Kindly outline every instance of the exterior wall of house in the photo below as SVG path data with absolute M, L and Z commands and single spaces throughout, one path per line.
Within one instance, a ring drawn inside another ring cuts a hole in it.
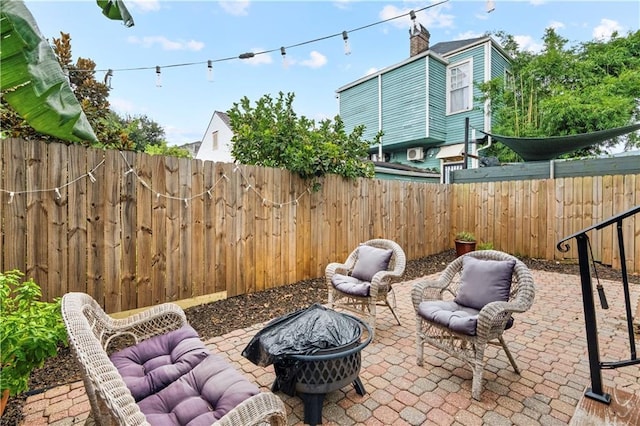
M 213 115 L 203 137 L 201 145 L 196 156 L 197 159 L 219 162 L 225 162 L 230 163 L 234 161 L 231 152 L 231 140 L 233 136 L 233 132 L 216 112 Z M 213 133 L 217 131 L 217 148 L 214 149 Z
M 340 114 L 345 126 L 345 131 L 350 132 L 358 125 L 365 125 L 366 127 L 362 138 L 370 140 L 373 139 L 380 129 L 379 122 L 379 96 L 378 77 L 372 78 L 341 92 L 339 101 L 340 105 Z
M 439 141 L 445 141 L 446 137 L 446 69 L 446 64 L 429 56 L 428 71 L 428 114 L 427 118 L 429 123 L 429 136 L 433 139 Z
M 426 120 L 427 115 L 426 106 L 426 58 L 422 57 L 401 67 L 393 69 L 381 75 L 382 97 L 382 121 L 384 133 L 383 140 L 383 146 L 396 150 L 399 143 L 403 147 L 415 140 L 420 140 L 428 137 L 428 132 Z

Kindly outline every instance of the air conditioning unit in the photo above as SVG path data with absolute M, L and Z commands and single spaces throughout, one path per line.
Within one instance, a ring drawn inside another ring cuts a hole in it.
M 424 160 L 424 152 L 422 147 L 415 147 L 413 148 L 409 148 L 407 151 L 407 159 L 410 161 L 420 161 Z
M 370 157 L 371 161 L 375 161 L 374 162 L 378 161 L 378 154 L 371 154 Z

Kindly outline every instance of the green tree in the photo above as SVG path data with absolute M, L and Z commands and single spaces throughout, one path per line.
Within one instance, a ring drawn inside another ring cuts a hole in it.
M 139 115 L 137 116 L 127 116 L 121 119 L 122 124 L 132 144 L 132 148 L 136 151 L 145 151 L 148 146 L 152 145 L 161 146 L 165 141 L 165 131 L 159 124 L 145 115 Z
M 372 163 L 366 160 L 370 143 L 362 138 L 365 126 L 358 126 L 350 134 L 346 133 L 342 120 L 337 115 L 333 121 L 328 119 L 322 120 L 318 123 L 303 116 L 298 117 L 292 106 L 296 94 L 280 92 L 276 99 L 264 94 L 252 107 L 249 98 L 244 97 L 227 112 L 234 135 L 232 141 L 232 154 L 239 163 L 244 164 L 287 169 L 298 174 L 304 178 L 313 178 L 328 174 L 337 174 L 346 178 L 373 177 L 374 172 Z
M 639 121 L 640 105 L 637 101 L 640 97 L 640 30 L 622 38 L 616 34 L 608 41 L 592 41 L 567 48 L 567 40 L 560 36 L 550 27 L 543 37 L 543 49 L 538 55 L 517 50 L 513 37 L 502 33 L 496 33 L 513 58 L 512 69 L 513 80 L 506 82 L 500 78 L 479 85 L 486 99 L 490 99 L 494 121 L 492 128 L 495 133 L 504 135 L 538 137 L 577 134 L 623 126 Z M 518 156 L 502 144 L 496 143 L 487 154 L 497 156 L 503 161 L 517 161 Z M 579 156 L 598 153 L 619 142 L 619 138 L 600 145 L 579 151 L 569 156 Z M 629 148 L 638 144 L 638 136 L 632 134 L 625 139 Z
M 170 146 L 163 140 L 160 144 L 149 144 L 144 147 L 144 152 L 151 155 L 157 155 L 172 156 L 182 158 L 192 158 L 191 153 L 187 149 L 176 146 Z

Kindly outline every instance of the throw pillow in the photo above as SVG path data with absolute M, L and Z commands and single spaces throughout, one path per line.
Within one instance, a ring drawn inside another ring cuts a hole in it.
M 494 301 L 507 301 L 509 297 L 512 278 L 513 269 L 515 265 L 515 260 L 507 260 L 503 261 L 491 260 L 483 260 L 477 259 L 471 256 L 464 256 L 463 263 L 460 289 L 454 300 L 458 304 L 480 310 L 487 304 Z
M 370 282 L 375 274 L 380 271 L 386 270 L 389 264 L 392 254 L 392 249 L 383 249 L 366 245 L 360 245 L 358 248 L 358 257 L 351 275 L 352 276 L 360 280 Z

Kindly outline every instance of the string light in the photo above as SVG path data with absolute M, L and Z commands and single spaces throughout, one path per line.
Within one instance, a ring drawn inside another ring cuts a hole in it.
M 487 0 L 486 3 L 486 12 L 489 13 L 493 12 L 495 9 L 495 2 L 492 0 Z
M 285 47 L 281 47 L 280 50 L 281 52 L 283 68 L 287 69 L 288 67 L 288 62 L 286 56 L 286 51 Z
M 412 22 L 412 28 L 417 28 L 416 19 L 416 15 L 414 11 L 412 10 L 408 13 L 410 14 L 410 18 Z
M 208 60 L 207 63 L 207 78 L 209 82 L 212 82 L 213 80 L 213 67 L 212 60 Z
M 345 55 L 350 55 L 351 53 L 351 49 L 349 44 L 348 33 L 347 31 L 343 31 L 342 34 L 342 35 L 344 42 L 344 51 Z
M 113 71 L 112 69 L 108 69 L 107 73 L 105 74 L 104 83 L 110 90 L 112 88 L 111 84 L 111 80 L 113 75 Z
M 206 64 L 218 62 L 224 62 L 239 59 L 251 59 L 258 55 L 267 54 L 275 52 L 282 49 L 289 49 L 315 43 L 336 37 L 343 37 L 343 40 L 348 41 L 344 37 L 350 33 L 363 30 L 378 25 L 408 16 L 410 16 L 415 25 L 416 12 L 420 12 L 448 2 L 450 0 L 441 0 L 440 2 L 428 5 L 419 9 L 378 21 L 352 29 L 290 45 L 258 52 L 246 52 L 239 55 L 205 61 L 164 65 L 161 67 L 168 68 L 172 68 Z M 113 72 L 130 71 L 137 71 L 154 69 L 154 67 L 137 67 L 133 68 L 122 68 L 110 70 Z M 79 70 L 77 69 L 70 72 L 108 72 L 108 70 L 97 70 L 93 69 L 89 70 Z M 158 82 L 160 78 L 160 66 L 155 66 Z M 488 0 L 487 5 L 493 4 L 493 0 Z M 156 86 L 160 87 L 162 85 L 157 82 Z
M 155 68 L 156 72 L 156 87 L 162 87 L 161 74 L 161 68 L 160 66 L 156 66 Z

